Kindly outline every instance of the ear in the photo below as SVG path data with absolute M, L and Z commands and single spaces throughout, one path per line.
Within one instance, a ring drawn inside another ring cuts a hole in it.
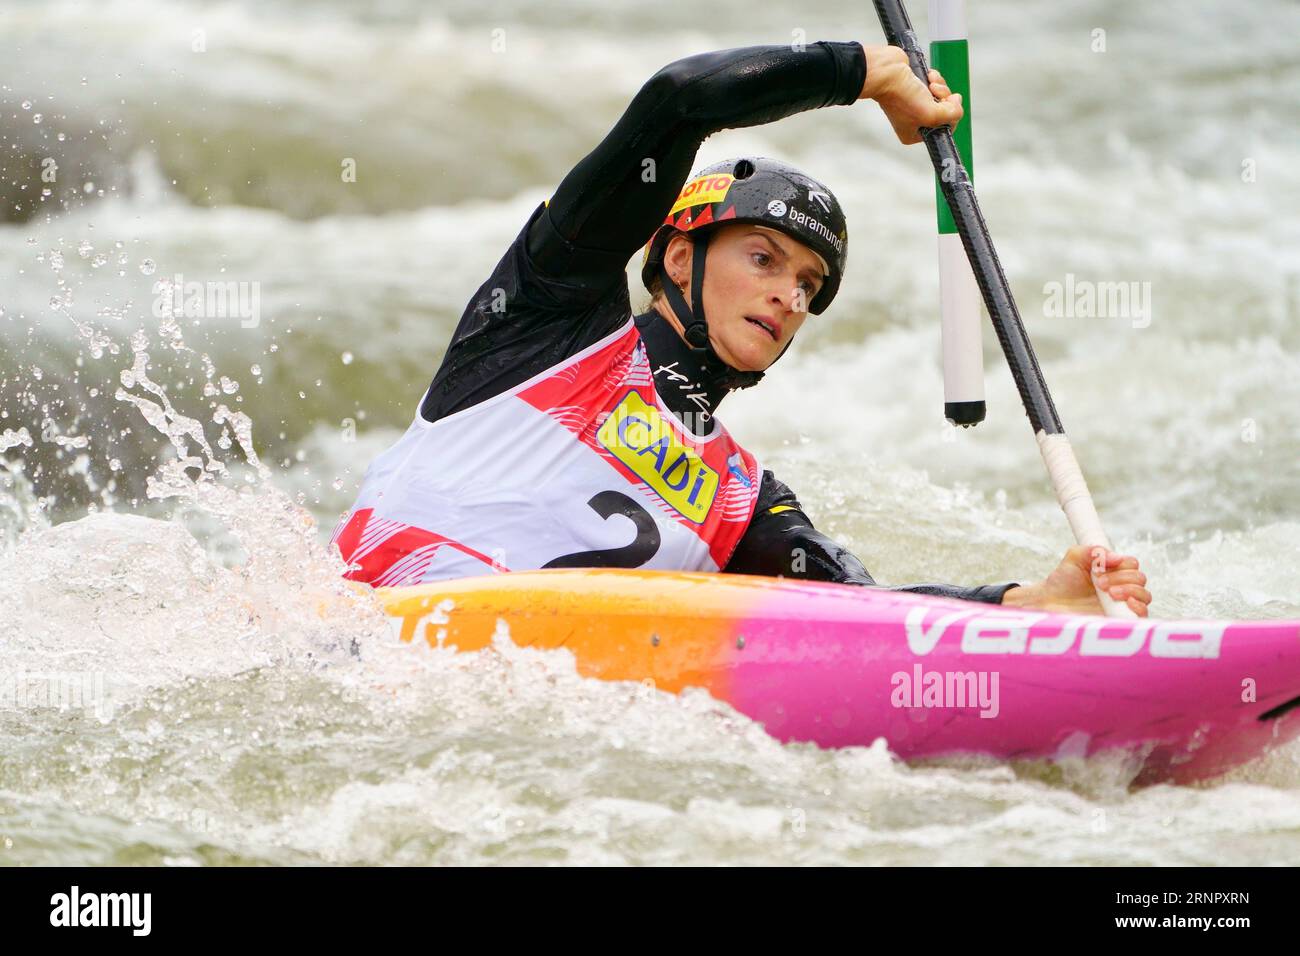
M 664 265 L 670 277 L 679 277 L 678 285 L 685 284 L 689 287 L 689 283 L 692 275 L 693 255 L 693 241 L 683 233 L 678 232 L 671 237 L 665 249 L 664 256 Z

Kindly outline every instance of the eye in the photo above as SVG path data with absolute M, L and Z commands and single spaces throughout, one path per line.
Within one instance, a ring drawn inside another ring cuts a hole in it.
M 757 251 L 752 254 L 752 256 L 755 262 L 762 267 L 766 267 L 771 261 L 772 257 L 768 253 L 761 251 Z

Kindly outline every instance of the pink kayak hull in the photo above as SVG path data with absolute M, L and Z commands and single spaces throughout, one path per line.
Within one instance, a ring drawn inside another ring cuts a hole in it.
M 580 673 L 601 679 L 651 681 L 664 691 L 702 686 L 785 741 L 810 741 L 824 747 L 866 746 L 883 737 L 893 753 L 907 760 L 978 754 L 1004 760 L 1057 760 L 1125 750 L 1143 761 L 1136 782 L 1189 782 L 1215 776 L 1300 736 L 1300 621 L 1128 621 L 1034 612 L 858 587 L 736 575 L 622 570 L 544 570 L 491 575 L 379 592 L 402 637 L 473 651 L 489 644 L 500 619 L 521 646 L 564 647 L 573 653 Z

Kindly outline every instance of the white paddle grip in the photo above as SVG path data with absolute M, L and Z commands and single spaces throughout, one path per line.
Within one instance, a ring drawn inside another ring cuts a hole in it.
M 1111 546 L 1102 526 L 1101 521 L 1068 438 L 1065 434 L 1048 434 L 1039 430 L 1037 437 L 1039 447 L 1059 503 L 1067 518 L 1077 543 L 1089 547 L 1099 546 L 1111 551 Z M 1124 603 L 1115 600 L 1097 584 L 1094 575 L 1093 582 L 1101 605 L 1107 617 L 1136 619 L 1138 615 Z

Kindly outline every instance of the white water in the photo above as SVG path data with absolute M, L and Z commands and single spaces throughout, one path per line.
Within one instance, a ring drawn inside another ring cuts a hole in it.
M 512 648 L 455 657 L 399 645 L 376 610 L 341 586 L 323 541 L 369 459 L 406 425 L 464 303 L 533 207 L 610 126 L 643 79 L 671 59 L 701 50 L 788 38 L 878 38 L 859 6 L 834 4 L 796 23 L 775 7 L 722 3 L 708 33 L 682 5 L 648 5 L 632 19 L 577 4 L 508 7 L 487 18 L 477 4 L 356 6 L 287 3 L 202 6 L 138 0 L 100 4 L 0 4 L 0 30 L 14 49 L 0 68 L 5 153 L 59 158 L 58 191 L 40 204 L 40 181 L 5 195 L 11 221 L 0 228 L 0 441 L 10 470 L 0 472 L 0 673 L 28 676 L 24 706 L 0 706 L 0 863 L 429 862 L 1300 863 L 1300 751 L 1293 747 L 1211 786 L 1127 791 L 1127 766 L 909 768 L 879 747 L 835 752 L 775 744 L 757 725 L 699 693 L 675 697 L 576 678 L 570 657 Z M 1300 618 L 1300 413 L 1297 138 L 1297 9 L 1284 3 L 1184 5 L 1178 18 L 1125 4 L 1061 3 L 1027 21 L 1015 3 L 973 0 L 977 178 L 982 203 L 1053 392 L 1114 541 L 1142 558 L 1160 617 Z M 1041 577 L 1070 542 L 994 340 L 986 337 L 990 420 L 958 435 L 941 424 L 932 187 L 923 153 L 898 147 L 875 108 L 866 103 L 712 137 L 699 162 L 751 149 L 802 164 L 831 183 L 850 210 L 851 271 L 840 297 L 758 389 L 728 398 L 723 418 L 799 495 L 819 525 L 852 545 L 880 580 L 978 582 Z M 183 319 L 170 331 L 151 312 L 153 281 L 176 276 L 260 283 L 261 322 Z M 1076 279 L 1151 283 L 1151 321 L 1047 317 L 1043 285 Z M 223 487 L 168 478 L 173 446 L 141 410 L 175 433 L 185 454 L 229 471 Z M 209 451 L 154 409 L 160 395 L 121 378 L 140 351 L 175 412 L 202 427 Z M 100 713 L 48 705 L 47 692 L 75 680 L 105 689 Z M 214 416 L 220 404 L 247 415 L 265 481 Z M 358 159 L 357 183 L 339 182 L 342 158 Z M 1107 52 L 1090 50 L 1095 28 L 1107 29 Z

